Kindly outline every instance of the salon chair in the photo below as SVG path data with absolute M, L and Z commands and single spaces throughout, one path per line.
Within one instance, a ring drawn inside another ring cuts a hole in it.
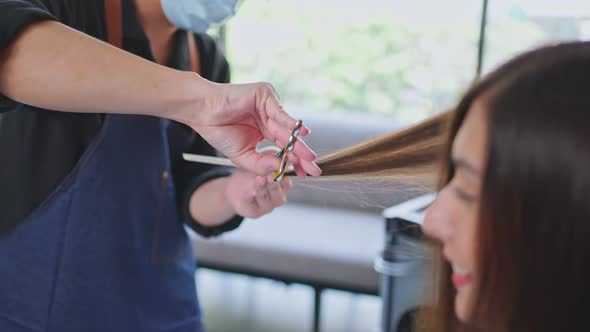
M 382 299 L 382 309 L 381 332 L 413 332 L 414 316 L 420 307 L 425 296 L 425 292 L 430 286 L 428 278 L 428 252 L 420 226 L 423 220 L 425 210 L 434 198 L 435 194 L 428 194 L 410 200 L 403 203 L 384 210 L 385 226 L 385 239 L 384 248 L 380 256 L 375 261 L 375 269 L 380 275 L 380 295 Z

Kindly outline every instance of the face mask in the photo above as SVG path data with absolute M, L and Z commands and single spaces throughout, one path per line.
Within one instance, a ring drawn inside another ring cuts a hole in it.
M 161 0 L 162 7 L 167 18 L 171 22 L 176 26 L 182 29 L 192 31 L 198 33 L 205 33 L 210 27 L 218 26 L 224 23 L 235 14 L 242 0 Z

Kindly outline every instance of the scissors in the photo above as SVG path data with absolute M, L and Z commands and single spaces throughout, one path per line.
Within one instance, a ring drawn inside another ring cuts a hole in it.
M 281 159 L 280 165 L 278 170 L 274 174 L 274 182 L 280 182 L 284 176 L 287 168 L 288 154 L 293 151 L 294 145 L 297 140 L 302 127 L 303 122 L 300 120 L 298 120 L 292 132 L 287 145 L 275 155 L 277 157 Z
M 288 155 L 293 151 L 294 145 L 298 139 L 303 124 L 302 120 L 298 120 L 293 130 L 286 146 L 275 154 L 276 157 L 280 159 L 280 165 L 278 170 L 273 173 L 273 181 L 280 183 L 289 167 L 287 167 Z M 237 167 L 229 159 L 195 154 L 183 153 L 183 159 L 194 162 L 224 166 Z

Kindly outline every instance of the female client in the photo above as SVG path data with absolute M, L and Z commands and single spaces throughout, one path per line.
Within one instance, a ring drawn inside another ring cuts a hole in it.
M 426 331 L 590 331 L 590 318 L 586 315 L 590 304 L 590 159 L 590 98 L 587 89 L 590 84 L 590 43 L 571 43 L 539 49 L 522 55 L 505 64 L 473 86 L 459 103 L 451 129 L 442 188 L 436 200 L 429 208 L 423 226 L 424 232 L 441 242 L 439 285 L 436 296 L 437 306 L 433 316 L 426 315 L 423 322 Z

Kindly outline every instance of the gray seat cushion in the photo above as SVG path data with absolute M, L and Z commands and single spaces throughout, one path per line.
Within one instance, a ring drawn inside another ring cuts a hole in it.
M 234 271 L 245 271 L 266 276 L 276 276 L 299 282 L 372 293 L 378 293 L 378 274 L 374 271 L 373 262 L 383 247 L 384 237 L 384 225 L 380 214 L 329 208 L 323 208 L 297 204 L 288 204 L 257 220 L 248 220 L 237 230 L 214 239 L 203 239 L 191 232 L 198 263 Z

